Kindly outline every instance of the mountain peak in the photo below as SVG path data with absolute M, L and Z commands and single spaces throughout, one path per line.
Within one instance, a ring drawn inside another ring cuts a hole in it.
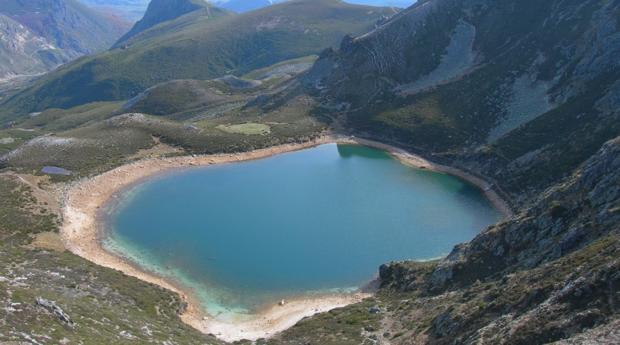
M 130 31 L 120 38 L 116 45 L 119 45 L 135 35 L 161 23 L 167 21 L 172 20 L 186 14 L 202 8 L 207 8 L 211 6 L 210 4 L 203 0 L 152 0 L 149 4 L 147 9 L 142 19 L 135 24 Z

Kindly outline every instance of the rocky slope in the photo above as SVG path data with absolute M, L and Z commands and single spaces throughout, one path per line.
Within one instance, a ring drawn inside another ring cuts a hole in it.
M 620 219 L 620 136 L 607 142 L 575 172 L 544 192 L 512 218 L 488 228 L 470 242 L 456 247 L 445 259 L 432 262 L 400 262 L 383 265 L 380 269 L 381 287 L 376 297 L 363 304 L 349 307 L 306 320 L 272 340 L 271 344 L 556 344 L 616 344 L 619 338 L 617 327 L 620 317 L 617 306 L 620 301 L 620 260 L 620 230 L 618 226 Z
M 619 3 L 615 1 L 518 1 L 510 1 L 494 4 L 483 1 L 434 0 L 421 2 L 404 11 L 368 34 L 344 40 L 338 51 L 326 50 L 303 82 L 310 92 L 321 98 L 326 109 L 335 109 L 344 126 L 415 149 L 433 153 L 438 160 L 446 160 L 495 179 L 517 203 L 564 176 L 595 152 L 603 143 L 618 134 L 618 92 L 620 41 L 618 26 Z
M 36 35 L 25 26 L 7 16 L 0 14 L 0 79 L 10 79 L 19 75 L 34 75 L 43 73 L 64 62 L 69 60 L 71 57 L 44 38 Z
M 33 0 L 29 1 L 5 0 L 0 3 L 0 14 L 2 18 L 1 39 L 3 63 L 0 68 L 0 78 L 11 75 L 34 74 L 45 72 L 58 65 L 80 56 L 107 49 L 127 28 L 126 23 L 117 21 L 72 0 Z
M 457 343 L 466 344 L 541 344 L 574 337 L 595 343 L 613 343 L 614 335 L 594 332 L 578 335 L 586 330 L 613 325 L 620 316 L 615 306 L 619 303 L 620 269 L 620 234 L 618 226 L 620 219 L 620 137 L 608 142 L 576 172 L 548 190 L 512 219 L 489 228 L 470 242 L 456 247 L 448 257 L 425 267 L 412 263 L 395 263 L 381 267 L 381 279 L 388 294 L 416 296 L 419 300 L 402 305 L 401 310 L 390 313 L 389 318 L 404 320 L 395 328 L 416 339 L 416 343 L 439 344 Z M 426 326 L 423 337 L 406 328 L 406 323 L 420 322 Z M 404 336 L 393 344 L 409 343 Z

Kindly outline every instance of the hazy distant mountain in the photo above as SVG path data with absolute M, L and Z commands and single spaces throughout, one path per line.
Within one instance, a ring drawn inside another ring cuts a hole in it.
M 142 18 L 151 0 L 79 0 L 93 7 L 101 9 L 111 13 L 114 13 L 124 18 L 135 22 Z M 289 0 L 205 0 L 219 7 L 230 10 L 234 12 L 241 13 L 261 8 Z M 358 4 L 376 6 L 390 6 L 404 8 L 409 6 L 416 2 L 416 0 L 343 0 L 351 4 Z
M 13 77 L 19 75 L 33 75 L 45 72 L 58 65 L 66 61 L 70 60 L 71 56 L 55 46 L 44 37 L 38 36 L 25 26 L 7 16 L 0 14 L 0 80 Z
M 272 5 L 276 3 L 286 1 L 284 0 L 212 0 L 212 4 L 213 3 L 218 6 L 238 13 L 241 13 L 261 8 Z
M 79 0 L 84 3 L 94 8 L 103 10 L 109 13 L 113 13 L 122 17 L 132 22 L 139 20 L 143 16 L 150 1 L 151 0 Z
M 345 2 L 357 4 L 361 4 L 375 6 L 392 6 L 401 8 L 405 8 L 410 6 L 418 0 L 344 0 Z
M 289 0 L 211 0 L 211 2 L 220 7 L 239 13 L 250 11 L 268 6 Z M 344 0 L 344 2 L 352 4 L 357 4 L 375 6 L 390 6 L 403 8 L 407 7 L 416 2 L 416 0 Z
M 87 7 L 74 0 L 1 0 L 0 5 L 1 24 L 0 31 L 0 50 L 2 54 L 0 58 L 0 79 L 9 75 L 40 73 L 79 56 L 107 49 L 128 28 L 126 24 Z

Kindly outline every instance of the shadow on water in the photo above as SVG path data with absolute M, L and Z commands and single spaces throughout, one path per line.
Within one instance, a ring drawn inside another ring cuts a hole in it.
M 426 183 L 434 184 L 441 187 L 444 190 L 449 191 L 457 197 L 468 202 L 472 202 L 482 207 L 488 207 L 488 201 L 484 195 L 484 192 L 478 187 L 458 177 L 443 173 L 439 173 L 434 171 L 422 169 L 418 169 L 416 173 L 417 174 L 425 177 Z
M 351 144 L 338 144 L 337 149 L 338 153 L 341 158 L 350 158 L 357 157 L 373 159 L 380 159 L 384 160 L 387 159 L 391 159 L 390 155 L 384 151 L 374 149 L 370 149 L 364 146 Z

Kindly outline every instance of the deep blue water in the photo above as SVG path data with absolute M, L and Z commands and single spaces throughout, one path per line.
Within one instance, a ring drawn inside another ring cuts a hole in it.
M 500 213 L 492 207 L 477 188 L 455 177 L 408 167 L 400 163 L 383 151 L 361 146 L 331 144 L 254 161 L 189 169 L 153 178 L 123 193 L 115 207 L 110 209 L 108 246 L 132 258 L 147 268 L 171 277 L 194 290 L 210 313 L 243 313 L 281 298 L 302 293 L 358 287 L 374 277 L 380 264 L 393 260 L 434 258 L 448 253 L 455 244 L 469 240 L 487 226 L 500 219 Z

